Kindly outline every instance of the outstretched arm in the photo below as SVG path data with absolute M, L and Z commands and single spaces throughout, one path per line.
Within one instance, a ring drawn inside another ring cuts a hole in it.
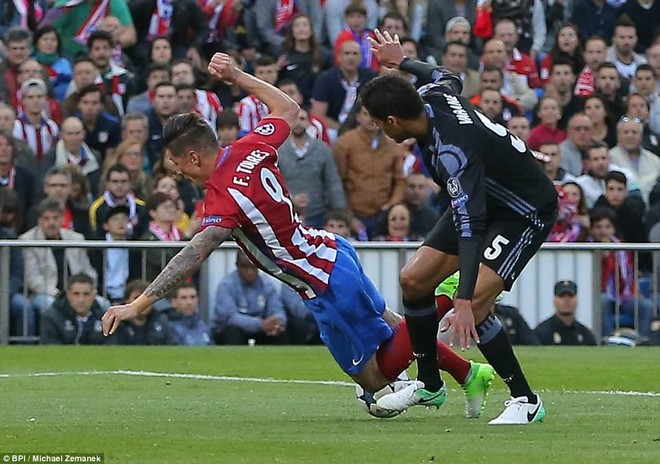
M 110 307 L 102 318 L 104 335 L 110 335 L 115 332 L 121 321 L 135 318 L 144 312 L 154 303 L 165 296 L 188 278 L 199 269 L 201 265 L 214 250 L 230 236 L 232 229 L 220 227 L 208 227 L 197 235 L 174 257 L 141 295 L 135 300 L 129 304 Z
M 209 64 L 208 69 L 211 76 L 227 82 L 233 83 L 244 89 L 248 93 L 253 94 L 261 101 L 267 105 L 270 110 L 270 116 L 284 119 L 290 126 L 297 118 L 301 108 L 292 99 L 277 88 L 235 67 L 231 62 L 231 58 L 227 55 L 223 53 L 215 53 Z
M 402 48 L 400 44 L 398 35 L 392 38 L 386 30 L 382 32 L 377 29 L 374 32 L 376 38 L 369 38 L 373 52 L 381 64 L 389 68 L 396 69 L 415 75 L 417 78 L 416 87 L 432 83 L 442 86 L 442 91 L 448 93 L 456 95 L 460 95 L 463 85 L 460 77 L 445 68 L 433 65 L 409 58 L 405 57 Z

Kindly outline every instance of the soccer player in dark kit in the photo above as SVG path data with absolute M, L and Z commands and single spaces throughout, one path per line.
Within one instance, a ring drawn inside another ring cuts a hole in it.
M 533 392 L 524 375 L 503 327 L 489 309 L 502 290 L 509 290 L 517 277 L 545 240 L 556 218 L 557 195 L 554 187 L 525 143 L 502 126 L 493 122 L 461 96 L 462 84 L 460 78 L 443 68 L 406 58 L 397 37 L 376 31 L 376 38 L 371 40 L 372 48 L 381 65 L 415 75 L 418 90 L 407 80 L 395 74 L 383 75 L 366 84 L 359 94 L 363 104 L 382 131 L 399 143 L 414 137 L 423 152 L 425 163 L 436 183 L 442 187 L 442 197 L 447 209 L 423 244 L 401 271 L 400 276 L 406 320 L 418 366 L 418 380 L 402 390 L 380 398 L 378 405 L 390 410 L 404 409 L 414 404 L 440 405 L 445 401 L 446 389 L 438 371 L 435 348 L 438 323 L 433 291 L 439 283 L 459 269 L 461 278 L 454 300 L 455 311 L 444 330 L 450 330 L 452 343 L 457 336 L 462 349 L 469 348 L 471 338 L 476 341 L 481 352 L 509 387 L 512 399 L 506 402 L 504 411 L 488 424 L 529 424 L 543 420 L 545 412 L 541 398 Z

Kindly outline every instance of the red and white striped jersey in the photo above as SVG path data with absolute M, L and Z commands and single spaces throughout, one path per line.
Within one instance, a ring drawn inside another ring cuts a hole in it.
M 277 165 L 277 148 L 289 137 L 290 129 L 286 122 L 278 118 L 265 118 L 251 133 L 225 148 L 219 153 L 214 174 L 206 183 L 207 191 L 204 207 L 203 227 L 217 226 L 232 229 L 232 234 L 239 245 L 261 269 L 294 288 L 304 298 L 313 298 L 326 290 L 337 255 L 337 247 L 334 235 L 328 232 L 304 227 L 294 210 L 293 203 Z
M 251 94 L 239 101 L 238 109 L 238 113 L 240 129 L 241 132 L 247 134 L 255 129 L 263 118 L 267 117 L 270 112 L 268 106 L 263 103 Z
M 51 148 L 55 146 L 59 136 L 59 126 L 51 119 L 47 119 L 42 117 L 40 127 L 35 127 L 24 115 L 20 115 L 15 121 L 12 133 L 13 137 L 26 142 L 38 159 L 40 159 L 49 152 Z
M 585 98 L 590 96 L 594 93 L 595 89 L 595 80 L 593 72 L 588 66 L 584 66 L 586 67 L 582 70 L 577 79 L 574 91 L 574 95 Z
M 200 89 L 196 89 L 195 92 L 196 103 L 194 111 L 203 117 L 216 132 L 217 130 L 217 114 L 222 111 L 222 106 L 218 97 L 215 93 Z
M 309 125 L 306 131 L 309 136 L 315 138 L 324 142 L 329 145 L 331 145 L 330 139 L 327 130 L 325 123 L 319 118 L 312 114 L 309 114 Z

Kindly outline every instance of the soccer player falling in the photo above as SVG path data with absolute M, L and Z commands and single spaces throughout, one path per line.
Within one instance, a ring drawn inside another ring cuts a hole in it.
M 405 321 L 386 308 L 384 300 L 363 271 L 356 252 L 346 240 L 326 231 L 305 227 L 299 220 L 277 164 L 277 148 L 289 137 L 291 124 L 298 116 L 299 106 L 280 90 L 234 67 L 226 54 L 216 53 L 207 68 L 213 77 L 238 85 L 264 102 L 272 111 L 252 132 L 222 150 L 213 131 L 203 119 L 192 113 L 178 115 L 169 119 L 163 131 L 166 163 L 207 189 L 201 231 L 173 258 L 145 291 L 130 304 L 111 307 L 102 318 L 105 336 L 114 333 L 121 321 L 134 318 L 191 276 L 217 247 L 231 236 L 257 266 L 296 290 L 315 316 L 323 341 L 341 368 L 367 391 L 376 392 L 394 380 L 414 359 Z M 494 376 L 492 367 L 484 364 L 470 363 L 436 340 L 436 365 L 448 370 L 463 387 L 466 395 L 468 417 L 477 417 L 481 412 L 485 396 Z

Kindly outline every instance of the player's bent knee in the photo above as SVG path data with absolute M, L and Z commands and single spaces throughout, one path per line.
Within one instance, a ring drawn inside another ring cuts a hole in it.
M 429 287 L 428 281 L 423 279 L 413 270 L 405 268 L 401 270 L 399 277 L 399 281 L 404 298 L 413 299 L 427 295 L 432 293 L 434 289 Z

